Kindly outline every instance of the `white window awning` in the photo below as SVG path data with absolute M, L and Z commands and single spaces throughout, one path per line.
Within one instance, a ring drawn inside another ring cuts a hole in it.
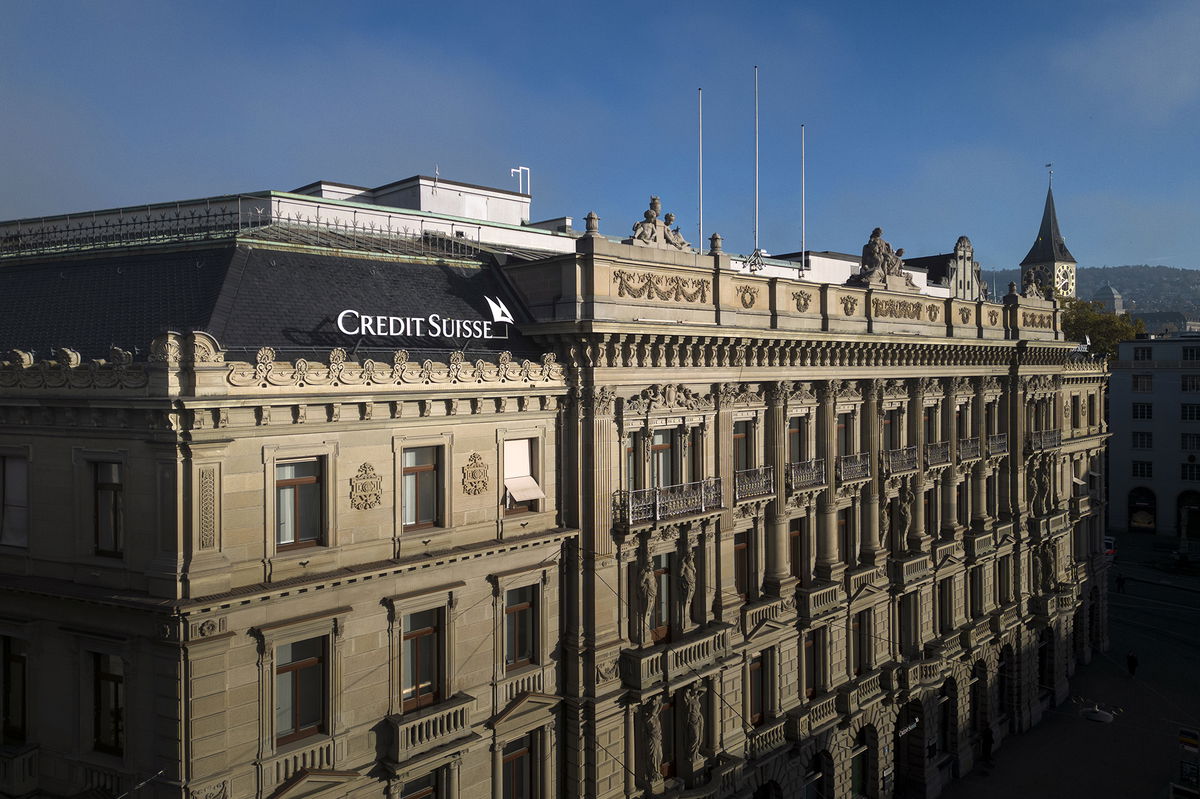
M 1077 485 L 1087 485 L 1087 482 L 1084 480 L 1073 476 L 1072 479 L 1073 483 Z
M 533 477 L 526 475 L 517 477 L 509 477 L 505 479 L 505 488 L 514 501 L 520 502 L 545 498 L 545 494 Z

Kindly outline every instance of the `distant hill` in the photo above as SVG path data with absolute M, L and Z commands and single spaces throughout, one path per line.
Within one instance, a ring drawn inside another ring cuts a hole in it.
M 1200 270 L 1163 266 L 1139 265 L 1079 268 L 1076 277 L 1078 298 L 1090 300 L 1107 281 L 1122 295 L 1127 310 L 1152 312 L 1163 311 L 1176 311 L 1200 317 Z M 1009 281 L 1020 283 L 1019 270 L 983 271 L 983 276 L 990 286 L 994 281 L 1000 295 L 1006 294 Z

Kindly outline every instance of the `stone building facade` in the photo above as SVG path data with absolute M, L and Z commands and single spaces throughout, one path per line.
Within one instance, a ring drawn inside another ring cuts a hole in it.
M 650 213 L 628 241 L 602 235 L 593 216 L 584 234 L 481 224 L 476 240 L 329 226 L 329 212 L 387 214 L 390 210 L 322 197 L 324 228 L 269 210 L 317 201 L 274 193 L 223 214 L 236 224 L 117 225 L 118 235 L 10 234 L 0 275 L 45 298 L 0 348 L 0 460 L 6 472 L 0 547 L 4 742 L 0 752 L 0 792 L 18 797 L 93 792 L 154 797 L 534 797 L 930 796 L 976 761 L 987 737 L 999 745 L 1066 697 L 1068 675 L 1105 643 L 1103 533 L 1104 363 L 1074 359 L 1053 302 L 1010 294 L 998 303 L 931 294 L 894 273 L 881 283 L 812 283 L 783 263 L 751 275 L 715 241 L 699 253 Z M 140 269 L 211 299 L 188 315 L 137 320 L 93 315 L 40 327 L 76 273 L 96 280 L 70 303 L 79 309 Z M 144 352 L 102 347 L 124 323 L 129 336 L 145 333 Z M 441 337 L 409 328 L 435 310 Z

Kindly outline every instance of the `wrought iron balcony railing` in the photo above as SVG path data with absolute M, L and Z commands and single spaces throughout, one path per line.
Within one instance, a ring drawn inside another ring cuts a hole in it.
M 950 459 L 949 442 L 939 442 L 927 443 L 925 446 L 925 460 L 926 466 L 934 466 L 949 463 Z
M 843 482 L 856 480 L 869 479 L 871 475 L 870 462 L 870 452 L 861 452 L 855 454 L 838 456 L 837 463 L 837 474 L 838 480 Z
M 1028 450 L 1033 452 L 1042 451 L 1055 448 L 1060 447 L 1062 442 L 1062 435 L 1061 430 L 1046 430 L 1029 433 L 1027 441 Z
M 624 490 L 615 491 L 613 499 L 614 521 L 627 526 L 702 513 L 723 506 L 722 483 L 721 478 L 710 478 L 700 481 L 661 487 L 628 491 Z
M 757 468 L 737 471 L 734 475 L 736 501 L 769 495 L 774 493 L 775 489 L 774 482 L 774 466 L 765 466 Z
M 905 448 L 883 450 L 883 465 L 885 473 L 889 475 L 916 470 L 918 467 L 916 446 L 903 447 Z
M 1007 453 L 1008 449 L 1008 438 L 1007 433 L 996 433 L 988 436 L 988 452 L 989 456 L 1001 455 Z
M 980 458 L 981 454 L 981 444 L 980 439 L 976 437 L 959 439 L 957 453 L 960 461 L 973 460 Z
M 825 460 L 821 458 L 796 462 L 788 464 L 788 485 L 791 490 L 797 490 L 822 487 L 826 484 Z

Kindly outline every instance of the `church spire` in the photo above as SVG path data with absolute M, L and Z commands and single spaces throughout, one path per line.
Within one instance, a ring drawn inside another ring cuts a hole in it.
M 1059 230 L 1053 197 L 1052 186 L 1048 187 L 1044 211 L 1037 238 L 1026 257 L 1020 263 L 1020 267 L 1067 262 L 1074 264 L 1075 260 L 1067 248 Z

